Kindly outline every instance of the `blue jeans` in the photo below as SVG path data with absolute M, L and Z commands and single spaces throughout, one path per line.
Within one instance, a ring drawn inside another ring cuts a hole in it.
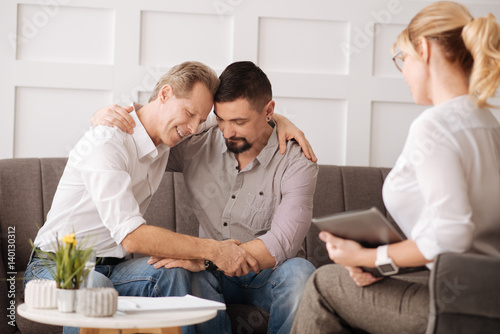
M 252 272 L 242 277 L 229 277 L 218 271 L 212 272 L 204 271 L 192 274 L 193 294 L 200 297 L 230 304 L 244 304 L 256 306 L 270 313 L 268 328 L 268 333 L 289 333 L 293 323 L 298 305 L 306 283 L 310 275 L 315 271 L 315 267 L 307 260 L 300 258 L 294 258 L 286 261 L 275 269 L 265 269 L 256 274 Z M 226 311 L 219 311 L 217 317 L 207 322 L 196 325 L 196 333 L 231 333 L 231 324 Z M 247 322 L 241 322 L 237 331 L 248 330 Z
M 109 286 L 115 288 L 120 296 L 140 296 L 149 297 L 172 296 L 183 296 L 187 294 L 192 294 L 191 289 L 191 273 L 184 269 L 179 268 L 171 269 L 162 268 L 156 269 L 151 265 L 147 264 L 148 257 L 123 261 L 117 265 L 96 265 L 93 277 L 93 286 L 98 287 Z M 52 279 L 51 273 L 43 264 L 42 260 L 38 258 L 32 258 L 26 270 L 24 277 L 24 284 L 33 279 Z M 68 334 L 78 333 L 79 329 L 74 327 L 65 327 L 63 333 Z M 194 326 L 187 326 L 182 328 L 183 334 L 194 333 Z

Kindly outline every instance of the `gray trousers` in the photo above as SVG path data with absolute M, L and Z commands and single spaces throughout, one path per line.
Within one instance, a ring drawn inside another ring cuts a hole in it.
M 308 333 L 350 333 L 360 329 L 365 332 L 386 334 L 395 333 L 425 333 L 429 314 L 429 294 L 426 277 L 418 278 L 412 282 L 394 278 L 386 278 L 367 287 L 358 287 L 350 277 L 348 272 L 343 266 L 333 264 L 322 266 L 309 279 L 302 297 L 292 329 L 291 333 L 299 334 Z

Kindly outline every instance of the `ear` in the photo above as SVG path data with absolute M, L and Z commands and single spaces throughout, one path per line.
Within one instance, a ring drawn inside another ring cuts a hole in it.
M 268 102 L 264 108 L 264 112 L 266 113 L 266 119 L 268 118 L 272 118 L 273 114 L 274 114 L 275 102 L 272 100 Z
M 160 90 L 158 96 L 160 100 L 161 103 L 163 103 L 171 96 L 173 91 L 171 86 L 167 84 L 168 85 L 164 85 Z
M 430 53 L 430 44 L 428 40 L 424 37 L 420 37 L 419 42 L 419 53 L 424 62 L 424 63 L 428 64 L 429 63 Z

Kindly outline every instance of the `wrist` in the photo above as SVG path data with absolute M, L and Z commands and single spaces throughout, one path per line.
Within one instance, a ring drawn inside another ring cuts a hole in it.
M 216 258 L 218 258 L 220 252 L 218 248 L 219 241 L 218 241 L 211 239 L 200 239 L 204 241 L 204 246 L 200 248 L 200 253 L 198 258 L 202 260 L 201 262 L 203 266 L 203 260 L 208 260 L 214 262 Z
M 377 249 L 375 248 L 362 248 L 361 252 L 360 253 L 360 257 L 358 261 L 360 267 L 365 267 L 372 268 L 376 266 L 375 264 L 376 260 Z

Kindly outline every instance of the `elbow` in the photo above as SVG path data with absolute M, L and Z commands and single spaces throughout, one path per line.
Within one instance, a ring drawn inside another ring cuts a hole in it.
M 129 234 L 122 240 L 121 245 L 125 250 L 126 252 L 131 253 L 140 253 L 139 248 L 139 244 L 132 234 L 133 233 Z

